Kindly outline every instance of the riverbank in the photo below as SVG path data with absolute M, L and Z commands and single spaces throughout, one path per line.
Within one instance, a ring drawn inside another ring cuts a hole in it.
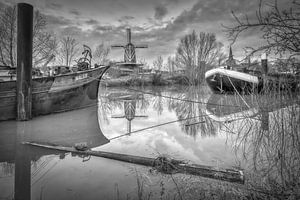
M 109 87 L 126 86 L 149 86 L 153 85 L 157 86 L 176 85 L 174 84 L 183 85 L 188 85 L 189 83 L 188 78 L 184 75 L 178 74 L 174 75 L 156 74 L 136 74 L 134 75 L 122 76 L 115 78 L 111 77 L 107 77 L 102 79 L 100 84 L 103 86 Z

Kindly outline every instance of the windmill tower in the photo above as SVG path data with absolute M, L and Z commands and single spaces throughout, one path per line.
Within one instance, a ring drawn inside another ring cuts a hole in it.
M 118 63 L 117 64 L 118 66 L 133 70 L 139 66 L 141 66 L 144 64 L 137 64 L 136 61 L 136 56 L 135 49 L 138 48 L 148 48 L 148 46 L 146 45 L 136 45 L 132 44 L 131 37 L 131 29 L 129 28 L 126 29 L 127 35 L 127 44 L 123 45 L 117 44 L 118 45 L 113 45 L 110 47 L 115 48 L 124 48 L 124 62 Z

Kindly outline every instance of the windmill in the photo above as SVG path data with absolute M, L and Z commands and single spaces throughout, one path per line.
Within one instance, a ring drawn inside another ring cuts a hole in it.
M 122 45 L 116 44 L 118 45 L 113 45 L 110 47 L 115 48 L 124 48 L 124 62 L 118 63 L 116 64 L 119 66 L 121 66 L 125 68 L 133 70 L 135 68 L 139 66 L 141 66 L 144 64 L 140 64 L 136 63 L 136 56 L 135 49 L 138 48 L 148 48 L 148 46 L 146 45 L 136 45 L 132 44 L 131 37 L 131 29 L 129 28 L 126 29 L 127 35 L 127 43 L 126 45 Z

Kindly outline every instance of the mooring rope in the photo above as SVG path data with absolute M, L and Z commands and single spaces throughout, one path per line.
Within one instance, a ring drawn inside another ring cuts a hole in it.
M 188 99 L 183 99 L 175 97 L 168 96 L 159 94 L 151 93 L 152 92 L 147 92 L 131 88 L 127 88 L 125 89 L 131 90 L 137 92 L 144 93 L 142 94 L 147 94 L 155 96 L 159 96 L 165 98 L 176 100 L 188 102 L 193 103 L 195 103 L 207 105 L 212 105 L 228 107 L 237 107 L 241 108 L 241 106 L 235 105 L 225 105 L 221 104 L 211 103 L 200 101 L 196 101 Z
M 241 106 L 237 105 L 230 105 L 226 104 L 226 105 L 223 104 L 211 103 L 200 101 L 196 101 L 188 99 L 185 99 L 174 97 L 158 94 L 153 93 L 151 92 L 147 92 L 140 90 L 135 89 L 130 87 L 126 87 L 126 89 L 137 92 L 150 95 L 155 96 L 159 96 L 165 98 L 181 101 L 183 101 L 187 102 L 200 104 L 207 105 L 213 105 L 217 106 L 228 107 L 241 108 Z M 92 79 L 101 81 L 102 80 L 104 79 L 100 78 L 92 78 Z M 247 108 L 249 108 L 247 104 L 246 103 Z
M 244 99 L 237 90 L 235 86 L 232 82 L 229 76 L 227 76 L 228 79 L 233 87 L 235 91 L 242 100 L 247 107 L 250 108 L 250 107 Z
M 140 129 L 127 133 L 114 137 L 113 137 L 107 140 L 111 140 L 109 141 L 116 139 L 129 135 L 133 133 L 135 133 L 150 129 L 165 125 L 166 125 L 178 122 L 197 118 L 212 115 L 210 114 L 202 114 L 204 115 L 200 115 L 188 118 L 180 119 L 167 122 L 155 125 Z

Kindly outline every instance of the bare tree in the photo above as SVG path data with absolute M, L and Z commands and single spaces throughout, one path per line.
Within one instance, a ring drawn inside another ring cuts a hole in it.
M 176 65 L 180 68 L 185 70 L 188 77 L 192 83 L 201 82 L 204 76 L 204 73 L 210 68 L 214 66 L 218 66 L 220 59 L 224 57 L 222 49 L 224 45 L 216 40 L 215 34 L 209 33 L 200 32 L 198 36 L 194 30 L 191 34 L 186 35 L 181 39 L 177 49 L 176 56 Z
M 66 37 L 63 37 L 60 42 L 61 43 L 60 52 L 60 56 L 61 62 L 67 66 L 70 66 L 73 60 L 74 56 L 78 53 L 79 49 L 78 50 L 78 45 L 77 40 L 69 36 Z
M 167 59 L 167 68 L 170 73 L 173 73 L 175 70 L 175 58 L 171 56 L 170 55 Z
M 148 63 L 145 58 L 140 58 L 138 63 L 142 64 L 142 67 L 145 69 L 149 69 L 150 67 Z
M 163 60 L 162 56 L 158 56 L 156 60 L 154 60 L 153 64 L 154 68 L 158 70 L 159 71 L 161 71 L 163 67 Z
M 100 43 L 102 44 L 99 44 L 96 48 L 94 55 L 94 57 L 97 63 L 101 65 L 107 65 L 109 62 L 108 56 L 110 52 L 110 48 L 105 46 L 104 43 Z
M 46 21 L 39 11 L 35 11 L 34 19 L 33 36 L 33 65 L 36 67 L 40 67 L 47 63 L 48 65 L 49 60 L 53 59 L 54 56 L 57 55 L 58 43 L 56 38 L 51 34 L 45 31 L 46 27 Z
M 3 65 L 9 65 L 14 68 L 16 61 L 15 63 L 16 47 L 16 7 L 6 7 L 2 12 L 0 16 L 0 51 L 1 61 Z
M 16 27 L 17 19 L 16 15 L 17 15 L 16 7 L 7 6 L 7 7 L 0 11 L 0 64 L 6 65 L 10 65 L 11 67 L 15 67 L 16 61 L 16 48 L 17 44 L 16 43 L 17 33 Z M 49 33 L 45 31 L 46 27 L 46 23 L 45 19 L 43 15 L 41 15 L 39 11 L 35 11 L 34 15 L 33 32 L 33 65 L 36 67 L 48 61 L 56 51 L 57 47 L 57 43 L 55 37 Z
M 278 6 L 276 0 L 272 4 L 264 5 L 262 4 L 262 0 L 260 0 L 256 14 L 256 20 L 249 20 L 249 18 L 246 14 L 243 19 L 237 16 L 235 12 L 231 11 L 236 23 L 232 27 L 223 25 L 230 39 L 235 42 L 242 32 L 243 33 L 255 29 L 259 29 L 262 34 L 262 38 L 266 41 L 266 45 L 263 45 L 257 48 L 252 48 L 252 54 L 259 51 L 265 51 L 269 52 L 272 51 L 276 54 L 282 54 L 287 53 L 292 55 L 290 56 L 299 55 L 300 53 L 300 11 L 299 13 L 300 6 L 300 2 L 296 0 L 285 2 L 289 5 L 289 9 L 281 10 Z M 263 6 L 269 7 L 263 11 Z

